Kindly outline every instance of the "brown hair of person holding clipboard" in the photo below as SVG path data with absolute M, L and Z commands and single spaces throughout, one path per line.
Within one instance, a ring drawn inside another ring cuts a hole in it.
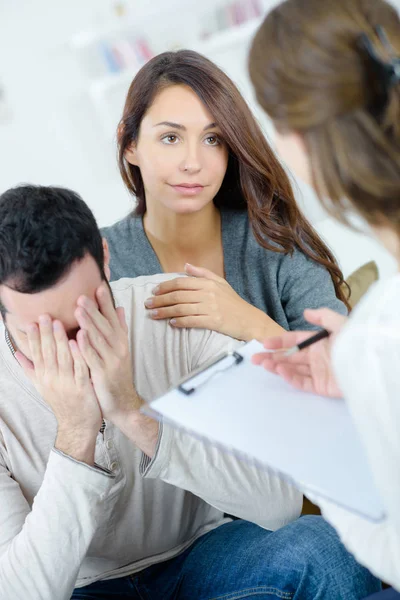
M 400 264 L 400 21 L 395 9 L 382 0 L 288 0 L 275 8 L 266 18 L 255 38 L 251 49 L 249 67 L 258 100 L 276 126 L 278 150 L 295 171 L 313 186 L 321 200 L 334 216 L 343 221 L 348 220 L 349 210 L 360 214 L 372 228 L 373 232 Z M 333 335 L 290 355 L 279 350 L 296 346 L 310 336 L 305 332 L 291 332 L 265 341 L 266 352 L 255 356 L 252 361 L 275 373 L 300 389 L 334 397 L 344 396 L 360 433 L 379 490 L 386 509 L 386 520 L 381 523 L 372 523 L 319 499 L 323 515 L 335 526 L 348 549 L 376 575 L 400 590 L 400 383 L 398 374 L 400 362 L 400 274 L 396 275 L 376 285 L 348 319 L 329 310 L 306 311 L 305 316 L 309 322 L 329 330 Z M 381 592 L 384 598 L 400 598 L 394 589 Z

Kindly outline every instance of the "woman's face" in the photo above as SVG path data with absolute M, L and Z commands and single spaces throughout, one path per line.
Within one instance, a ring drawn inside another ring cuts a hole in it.
M 226 172 L 228 160 L 228 150 L 221 136 L 220 130 L 212 116 L 196 94 L 189 87 L 182 85 L 172 85 L 159 92 L 143 119 L 141 124 L 137 143 L 126 152 L 125 156 L 128 162 L 139 167 L 144 184 L 147 207 L 162 205 L 170 211 L 181 214 L 197 212 L 213 201 L 222 184 Z

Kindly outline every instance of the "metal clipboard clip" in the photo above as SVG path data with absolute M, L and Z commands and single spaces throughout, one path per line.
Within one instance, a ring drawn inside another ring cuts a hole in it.
M 194 371 L 175 388 L 187 396 L 192 394 L 203 385 L 208 382 L 217 375 L 228 370 L 233 367 L 240 364 L 245 359 L 242 355 L 235 351 L 228 351 L 218 357 L 211 363 Z

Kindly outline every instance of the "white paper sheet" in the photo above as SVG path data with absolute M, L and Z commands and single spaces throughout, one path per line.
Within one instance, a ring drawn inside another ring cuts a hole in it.
M 253 354 L 263 350 L 260 343 L 253 341 L 237 350 L 245 359 L 239 364 L 232 366 L 232 359 L 226 359 L 226 370 L 221 369 L 222 362 L 218 363 L 218 372 L 208 370 L 208 375 L 194 377 L 190 384 L 201 383 L 191 395 L 186 395 L 175 389 L 149 404 L 150 413 L 225 448 L 226 450 L 248 458 L 279 473 L 284 477 L 298 484 L 304 492 L 310 491 L 375 521 L 384 519 L 384 509 L 375 486 L 370 469 L 354 424 L 342 399 L 330 399 L 300 392 L 292 388 L 279 377 L 251 364 L 250 359 Z

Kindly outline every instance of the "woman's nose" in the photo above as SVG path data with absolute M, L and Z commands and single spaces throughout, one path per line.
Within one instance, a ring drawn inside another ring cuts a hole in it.
M 198 172 L 201 168 L 201 159 L 199 149 L 194 145 L 188 145 L 184 154 L 183 159 L 181 163 L 181 170 L 186 172 L 193 173 Z

